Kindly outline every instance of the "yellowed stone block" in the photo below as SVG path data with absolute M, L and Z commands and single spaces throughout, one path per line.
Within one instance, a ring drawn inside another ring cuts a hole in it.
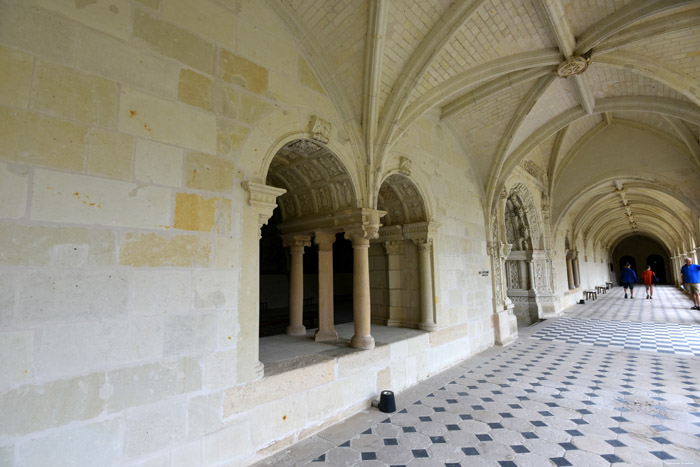
M 206 110 L 211 110 L 211 87 L 212 81 L 205 76 L 187 69 L 181 69 L 178 90 L 178 99 L 182 102 L 202 108 Z
M 87 136 L 87 127 L 82 125 L 26 111 L 16 110 L 0 107 L 0 159 L 26 164 L 34 164 L 81 172 L 83 168 Z
M 320 93 L 325 94 L 325 91 L 317 79 L 316 76 L 304 58 L 300 56 L 299 59 L 299 78 L 301 83 L 310 88 Z
M 221 50 L 220 58 L 221 60 L 221 77 L 227 82 L 241 86 L 257 94 L 261 94 L 268 90 L 268 73 L 267 69 L 234 54 L 226 50 Z
M 241 125 L 237 122 L 223 119 L 217 119 L 218 135 L 218 154 L 229 154 L 237 150 L 242 146 L 250 132 L 250 128 L 246 126 Z
M 308 87 L 279 73 L 270 73 L 270 95 L 277 101 L 309 109 L 313 109 L 314 114 L 319 115 L 332 115 L 336 112 L 328 98 L 321 94 L 312 90 Z
M 213 106 L 214 110 L 218 117 L 223 117 L 229 119 L 238 119 L 240 107 L 240 91 L 234 87 L 220 81 L 215 83 L 212 90 L 214 102 Z
M 298 55 L 295 49 L 290 45 L 292 41 L 286 41 L 271 34 L 266 30 L 251 22 L 240 22 L 238 30 L 238 44 L 236 49 L 247 58 L 261 65 L 270 70 L 288 74 L 294 77 L 297 77 Z
M 198 150 L 209 153 L 215 153 L 217 140 L 216 119 L 214 115 L 194 108 L 180 102 L 172 102 L 161 99 L 130 89 L 125 89 L 121 96 L 118 127 L 120 131 L 154 140 Z
M 261 119 L 270 114 L 275 110 L 274 106 L 270 103 L 253 95 L 245 93 L 241 95 L 241 105 L 239 115 L 239 120 L 252 125 L 259 121 Z
M 188 153 L 186 157 L 186 184 L 188 188 L 218 192 L 225 192 L 230 191 L 233 187 L 234 181 L 233 176 L 234 166 L 232 162 L 222 158 L 205 154 L 197 153 Z
M 132 173 L 134 145 L 134 137 L 127 135 L 94 128 L 90 130 L 90 146 L 88 160 L 88 173 L 92 174 L 101 175 L 117 179 L 128 180 L 132 179 Z
M 0 218 L 19 218 L 25 216 L 28 194 L 28 189 L 30 170 L 24 167 L 9 165 L 0 163 Z
M 467 336 L 468 328 L 466 324 L 461 324 L 430 333 L 430 347 L 436 347 Z
M 0 104 L 19 107 L 26 107 L 28 103 L 33 64 L 33 57 L 27 54 L 0 46 Z
M 177 193 L 176 197 L 175 216 L 174 228 L 184 230 L 211 232 L 214 224 L 215 212 L 216 198 L 208 198 L 206 199 L 199 195 L 190 193 Z
M 235 48 L 236 28 L 237 18 L 233 13 L 211 1 L 193 0 L 162 0 L 161 12 L 163 16 L 191 31 L 201 34 L 211 40 L 231 49 Z
M 174 186 L 180 186 L 182 183 L 182 173 L 183 149 L 152 141 L 139 139 L 136 143 L 135 154 L 135 175 L 137 180 L 151 183 Z
M 118 98 L 118 84 L 95 76 L 85 74 L 66 67 L 39 61 L 36 67 L 32 95 L 31 107 L 35 109 L 49 112 L 56 115 L 100 126 L 114 127 Z
M 100 75 L 125 85 L 145 90 L 153 95 L 173 99 L 177 96 L 177 89 L 180 66 L 172 61 L 145 52 L 140 48 L 110 36 L 82 27 L 77 33 L 75 58 L 76 68 Z
M 160 267 L 165 266 L 188 267 L 208 267 L 210 263 L 211 245 L 207 239 L 196 235 L 189 235 L 163 236 L 153 233 L 146 233 L 140 234 L 128 233 L 122 244 L 120 251 L 120 264 L 124 265 L 142 267 Z
M 34 178 L 31 218 L 37 220 L 74 223 L 147 228 L 163 228 L 170 225 L 171 199 L 171 189 L 136 184 L 93 177 L 55 172 L 44 170 L 36 170 Z
M 142 10 L 135 10 L 133 21 L 133 36 L 143 40 L 155 51 L 161 54 L 177 60 L 189 66 L 209 74 L 213 73 L 214 55 L 214 46 L 210 43 L 191 33 L 169 22 L 157 19 Z
M 52 10 L 96 29 L 123 39 L 127 39 L 129 34 L 129 25 L 131 12 L 131 8 L 128 0 L 38 0 L 39 5 L 49 10 Z
M 10 46 L 14 46 L 38 56 L 49 58 L 54 61 L 69 64 L 73 58 L 76 25 L 72 22 L 40 8 L 26 7 L 20 2 L 12 4 L 3 1 L 0 5 L 0 43 Z

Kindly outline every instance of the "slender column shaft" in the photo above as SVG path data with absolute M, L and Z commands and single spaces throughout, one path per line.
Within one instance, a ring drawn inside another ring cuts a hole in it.
M 369 246 L 369 239 L 365 237 L 352 236 L 353 254 L 353 301 L 354 329 L 355 333 L 351 340 L 351 346 L 355 348 L 364 349 L 372 349 L 375 345 L 374 338 L 370 335 L 371 329 L 371 311 L 370 292 L 368 252 Z
M 573 261 L 571 258 L 567 258 L 566 262 L 567 266 L 567 274 L 569 289 L 571 289 L 575 288 L 574 282 L 573 267 Z
M 419 264 L 420 288 L 421 319 L 420 328 L 427 331 L 432 331 L 436 329 L 436 325 L 433 316 L 433 286 L 432 279 L 431 254 L 432 244 L 430 240 L 424 240 L 421 242 L 415 242 L 418 248 Z
M 337 341 L 338 335 L 334 328 L 334 308 L 333 299 L 334 295 L 333 286 L 333 254 L 332 245 L 336 239 L 334 233 L 321 232 L 315 233 L 315 242 L 318 246 L 319 276 L 318 291 L 319 289 L 319 327 L 315 335 L 315 341 Z
M 306 329 L 303 323 L 303 261 L 304 247 L 308 245 L 308 237 L 302 239 L 300 238 L 287 242 L 290 249 L 291 264 L 289 290 L 289 300 L 290 322 L 287 330 L 287 334 L 296 336 L 305 335 Z

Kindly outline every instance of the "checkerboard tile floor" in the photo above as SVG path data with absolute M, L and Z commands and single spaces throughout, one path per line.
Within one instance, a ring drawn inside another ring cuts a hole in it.
M 700 312 L 693 317 L 681 310 L 691 305 L 686 297 L 669 287 L 654 294 L 654 322 L 614 320 L 609 308 L 627 306 L 641 318 L 652 300 L 623 300 L 620 289 L 614 289 L 597 300 L 596 306 L 572 307 L 563 317 L 521 329 L 519 341 L 509 347 L 490 350 L 430 379 L 411 392 L 415 398 L 397 397 L 397 413 L 383 414 L 373 407 L 257 465 L 360 466 L 619 466 L 700 465 L 700 365 L 699 352 Z M 685 324 L 661 322 L 677 316 Z

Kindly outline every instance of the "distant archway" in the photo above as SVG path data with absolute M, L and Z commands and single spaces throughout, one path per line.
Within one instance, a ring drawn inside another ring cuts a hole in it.
M 666 271 L 665 262 L 662 256 L 656 254 L 652 254 L 646 258 L 646 265 L 651 266 L 651 270 L 655 273 L 659 280 L 659 282 L 663 284 L 667 282 L 666 277 Z
M 637 270 L 637 265 L 636 260 L 634 257 L 627 255 L 620 257 L 619 264 L 619 271 L 623 271 L 622 270 L 628 262 L 629 263 L 631 267 L 631 268 L 637 275 L 637 277 L 639 277 L 641 272 Z

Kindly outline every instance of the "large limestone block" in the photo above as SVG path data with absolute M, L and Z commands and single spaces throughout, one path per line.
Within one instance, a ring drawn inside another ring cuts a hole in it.
M 466 324 L 461 324 L 430 333 L 430 347 L 437 347 L 458 339 L 466 337 L 468 332 L 468 328 Z
M 42 436 L 24 440 L 18 443 L 17 465 L 32 467 L 42 467 L 49 466 L 56 467 L 97 466 L 106 467 L 119 465 L 122 452 L 121 443 L 121 419 L 116 419 L 68 428 Z
M 307 415 L 309 423 L 317 423 L 324 420 L 335 413 L 345 408 L 342 399 L 338 395 L 343 393 L 343 382 L 335 381 L 332 383 L 312 388 L 303 395 L 307 401 L 308 412 Z
M 127 180 L 132 180 L 132 174 L 134 147 L 134 137 L 115 132 L 92 128 L 90 131 L 90 145 L 87 168 L 87 172 L 91 174 L 100 175 L 116 179 Z
M 151 94 L 166 98 L 174 98 L 177 94 L 178 73 L 180 69 L 178 65 L 166 59 L 155 56 L 122 41 L 86 28 L 80 28 L 77 34 L 75 59 L 77 68 L 135 88 L 147 91 Z
M 87 143 L 87 127 L 82 125 L 30 112 L 0 107 L 0 159 L 26 164 L 33 164 L 74 171 L 82 171 Z
M 201 466 L 202 452 L 202 440 L 198 440 L 182 446 L 179 446 L 171 450 L 170 455 L 170 467 L 197 467 Z
M 220 54 L 221 66 L 220 76 L 225 81 L 242 87 L 257 94 L 262 94 L 266 92 L 268 88 L 268 73 L 267 69 L 234 54 L 226 50 L 221 50 Z
M 191 353 L 200 353 L 212 350 L 216 344 L 217 328 L 218 319 L 215 313 L 202 314 L 170 315 L 165 317 L 165 340 L 164 351 L 166 355 L 177 355 Z
M 0 446 L 0 465 L 9 467 L 14 466 L 14 444 L 4 445 Z
M 241 124 L 236 121 L 219 118 L 217 122 L 218 135 L 217 144 L 219 154 L 230 154 L 236 151 L 245 143 L 246 139 L 250 132 L 250 128 Z
M 230 462 L 234 460 L 249 457 L 254 451 L 254 445 L 250 442 L 251 436 L 251 423 L 249 419 L 237 420 L 229 426 L 219 431 L 206 436 L 202 441 L 202 461 L 203 465 L 215 465 L 226 461 Z
M 15 318 L 15 295 L 17 276 L 14 272 L 0 272 L 0 326 L 3 327 L 10 326 L 13 322 Z
M 233 189 L 234 183 L 234 166 L 232 162 L 222 158 L 205 154 L 197 153 L 188 153 L 186 159 L 185 165 L 186 177 L 186 184 L 188 188 L 202 190 L 218 192 L 229 192 Z
M 190 397 L 188 401 L 188 439 L 193 440 L 198 440 L 211 433 L 218 431 L 228 425 L 222 420 L 222 406 L 223 392 L 216 392 L 200 396 Z
M 163 319 L 155 316 L 124 321 L 110 321 L 102 323 L 80 323 L 55 325 L 43 332 L 36 361 L 40 372 L 47 375 L 73 374 L 113 366 L 131 364 L 159 358 L 163 356 Z
M 105 374 L 92 374 L 71 379 L 55 381 L 41 385 L 27 385 L 0 394 L 0 411 L 3 415 L 3 422 L 0 426 L 0 435 L 7 436 L 16 436 L 45 430 L 63 425 L 73 421 L 90 419 L 99 415 L 104 409 L 104 402 L 100 396 L 100 391 L 105 382 Z
M 200 390 L 202 386 L 202 368 L 198 361 L 192 358 L 186 358 L 179 360 L 169 360 L 133 367 L 117 369 L 107 373 L 108 383 L 103 391 L 103 397 L 106 401 L 108 412 L 112 413 L 121 411 L 125 409 L 154 403 L 175 396 Z
M 253 447 L 267 444 L 272 440 L 279 439 L 294 433 L 305 427 L 307 423 L 307 414 L 308 410 L 306 398 L 294 395 L 258 406 L 251 412 L 251 435 Z
M 180 443 L 186 439 L 187 413 L 186 401 L 181 400 L 171 402 L 131 413 L 125 417 L 124 448 L 125 454 L 130 457 L 137 457 L 141 455 L 170 447 Z
M 217 198 L 206 198 L 194 193 L 176 193 L 174 229 L 196 231 L 211 232 L 214 226 L 217 203 L 221 199 Z
M 236 50 L 242 55 L 256 63 L 260 64 L 266 68 L 295 77 L 297 76 L 298 54 L 296 50 L 290 45 L 293 42 L 280 39 L 271 34 L 254 23 L 244 22 L 240 22 L 238 30 L 238 46 Z
M 217 134 L 216 119 L 214 115 L 200 110 L 183 103 L 163 100 L 131 89 L 124 89 L 121 95 L 118 124 L 120 131 L 149 139 L 193 149 L 208 153 L 216 153 Z
M 18 2 L 14 4 L 3 2 L 0 6 L 0 42 L 9 46 L 13 46 L 39 56 L 48 58 L 54 61 L 66 64 L 70 64 L 73 58 L 76 26 L 73 22 L 39 8 L 25 6 L 27 2 Z
M 90 0 L 86 1 L 64 0 L 38 0 L 39 5 L 45 8 L 62 14 L 103 32 L 113 35 L 122 39 L 127 39 L 129 34 L 129 28 L 131 9 L 128 0 Z
M 390 345 L 380 345 L 369 351 L 355 352 L 348 354 L 339 356 L 337 364 L 337 374 L 338 378 L 345 378 L 357 373 L 364 371 L 369 368 L 383 368 L 390 363 Z
M 136 180 L 149 183 L 172 186 L 182 186 L 182 171 L 183 150 L 180 148 L 148 140 L 138 139 L 136 143 L 135 152 L 135 174 Z
M 209 390 L 216 390 L 234 386 L 237 382 L 237 371 L 236 362 L 237 354 L 235 350 L 220 352 L 215 352 L 205 355 L 204 360 L 204 387 Z
M 0 218 L 19 218 L 25 215 L 27 205 L 29 180 L 30 171 L 26 168 L 17 166 L 0 163 Z
M 227 310 L 219 311 L 219 322 L 217 340 L 217 348 L 221 350 L 235 348 L 237 344 L 237 339 L 239 326 L 238 313 L 228 308 Z
M 239 114 L 239 120 L 248 124 L 253 125 L 260 121 L 260 120 L 274 112 L 275 106 L 271 103 L 254 95 L 244 93 L 241 94 Z
M 224 417 L 249 410 L 273 398 L 280 398 L 299 393 L 316 386 L 327 384 L 335 379 L 335 360 L 318 355 L 299 357 L 282 362 L 266 365 L 266 376 L 262 379 L 226 390 L 224 394 L 224 406 L 223 411 Z
M 33 225 L 6 224 L 0 223 L 0 264 L 29 266 L 46 265 L 77 267 L 102 265 L 106 266 L 115 264 L 115 237 L 113 232 L 105 230 L 96 230 L 73 227 L 52 227 Z M 80 255 L 80 259 L 67 264 L 65 251 Z
M 206 110 L 212 110 L 211 97 L 211 93 L 212 83 L 211 79 L 203 75 L 184 68 L 180 72 L 180 76 L 178 86 L 178 99 L 184 103 L 196 106 Z
M 237 271 L 225 270 L 195 270 L 194 287 L 194 305 L 196 309 L 221 309 L 226 308 L 230 309 L 234 307 L 238 300 L 237 289 L 236 285 L 239 277 Z
M 165 266 L 188 267 L 206 267 L 210 265 L 211 245 L 208 239 L 195 235 L 160 236 L 154 233 L 134 234 L 128 233 L 125 238 L 120 249 L 120 264 L 139 267 L 158 267 Z
M 233 49 L 236 44 L 236 16 L 228 10 L 219 6 L 212 1 L 192 0 L 163 0 L 161 8 L 161 14 L 172 21 L 184 27 L 226 47 Z
M 126 301 L 128 294 L 128 277 L 124 272 L 91 270 L 44 270 L 34 271 L 30 270 L 23 273 L 19 284 L 18 301 L 22 304 L 21 311 L 17 318 L 21 323 L 40 323 L 46 321 L 75 321 L 113 319 L 126 316 Z
M 33 357 L 34 341 L 35 335 L 34 331 L 14 331 L 10 332 L 0 332 L 0 355 L 2 355 L 2 359 L 0 359 L 0 387 L 2 387 L 24 382 L 33 375 Z
M 214 46 L 210 43 L 184 29 L 180 28 L 169 22 L 158 19 L 143 11 L 136 9 L 134 13 L 133 24 L 133 36 L 144 41 L 153 50 L 163 55 L 174 59 L 208 74 L 212 74 L 214 62 Z
M 314 73 L 304 58 L 300 56 L 299 59 L 299 79 L 301 83 L 319 93 L 325 94 L 325 91 L 319 82 Z
M 110 180 L 87 176 L 68 174 L 42 170 L 35 171 L 32 204 L 32 219 L 55 222 L 148 228 L 162 228 L 170 225 L 171 207 L 172 202 L 170 189 Z
M 0 104 L 10 106 L 26 108 L 28 104 L 33 64 L 33 56 L 18 51 L 3 47 L 0 47 Z M 0 5 L 0 12 L 2 8 Z
M 238 264 L 239 248 L 239 239 L 226 236 L 217 238 L 216 247 L 216 268 L 225 269 L 233 268 Z
M 376 385 L 377 381 L 376 377 L 377 373 L 374 369 L 369 369 L 355 374 L 350 377 L 340 380 L 343 384 L 341 385 L 342 389 L 343 399 L 345 406 L 351 406 L 360 403 L 366 403 L 377 398 L 378 392 Z
M 31 108 L 50 113 L 57 116 L 80 121 L 84 123 L 114 128 L 118 98 L 118 87 L 117 83 L 98 77 L 82 73 L 70 68 L 38 60 L 36 67 L 32 90 Z
M 334 115 L 335 111 L 332 104 L 327 97 L 314 91 L 296 80 L 284 75 L 277 73 L 271 73 L 269 78 L 270 84 L 270 95 L 276 100 L 290 105 L 297 106 L 311 110 L 316 114 L 325 115 Z
M 190 271 L 150 270 L 152 269 L 134 271 L 129 307 L 131 313 L 137 315 L 156 315 L 186 313 L 192 309 L 192 279 Z

